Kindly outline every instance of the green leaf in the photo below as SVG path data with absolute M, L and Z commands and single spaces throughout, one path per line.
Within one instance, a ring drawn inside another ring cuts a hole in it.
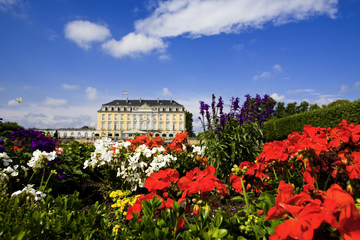
M 25 235 L 25 233 L 27 232 L 24 231 L 20 232 L 17 236 L 16 240 L 22 240 Z
M 243 201 L 243 198 L 241 196 L 237 196 L 233 198 L 232 197 L 231 201 Z
M 217 238 L 220 239 L 226 236 L 228 232 L 226 229 L 220 229 L 218 233 Z

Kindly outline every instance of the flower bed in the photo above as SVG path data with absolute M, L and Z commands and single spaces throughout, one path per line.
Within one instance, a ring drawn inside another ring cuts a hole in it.
M 108 138 L 103 138 L 90 145 L 73 142 L 67 145 L 58 146 L 40 133 L 25 130 L 1 137 L 0 144 L 0 214 L 1 239 L 36 239 L 40 238 L 51 239 L 259 239 L 360 239 L 359 188 L 360 180 L 360 125 L 348 124 L 344 119 L 337 128 L 322 128 L 305 126 L 303 132 L 290 134 L 286 140 L 270 142 L 264 145 L 253 161 L 240 160 L 227 170 L 219 171 L 213 166 L 215 154 L 205 147 L 190 146 L 187 141 L 187 133 L 177 134 L 169 145 L 160 137 L 142 136 L 122 142 L 114 142 Z M 222 176 L 227 172 L 231 172 L 230 178 Z M 221 139 L 227 135 L 221 133 Z

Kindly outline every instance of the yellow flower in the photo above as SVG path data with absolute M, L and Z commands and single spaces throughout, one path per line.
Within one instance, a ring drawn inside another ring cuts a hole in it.
M 118 234 L 118 230 L 120 227 L 120 226 L 116 224 L 112 230 L 112 232 L 114 232 L 116 236 Z

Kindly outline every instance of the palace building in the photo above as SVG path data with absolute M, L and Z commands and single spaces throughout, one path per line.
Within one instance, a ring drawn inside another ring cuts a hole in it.
M 151 132 L 167 138 L 171 138 L 178 132 L 185 131 L 185 110 L 184 106 L 171 99 L 169 100 L 142 100 L 141 98 L 138 100 L 116 100 L 102 105 L 101 109 L 98 111 L 97 122 L 97 133 L 101 136 L 110 136 L 123 139 L 130 137 L 135 133 L 144 134 Z

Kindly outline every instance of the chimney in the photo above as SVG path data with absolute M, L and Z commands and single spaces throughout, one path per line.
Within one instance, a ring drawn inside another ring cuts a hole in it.
M 157 103 L 159 103 L 159 97 L 157 100 Z
M 142 100 L 141 97 L 139 102 L 141 103 Z
M 128 98 L 126 98 L 126 103 L 128 103 Z
M 172 103 L 172 98 L 170 98 L 170 103 Z

